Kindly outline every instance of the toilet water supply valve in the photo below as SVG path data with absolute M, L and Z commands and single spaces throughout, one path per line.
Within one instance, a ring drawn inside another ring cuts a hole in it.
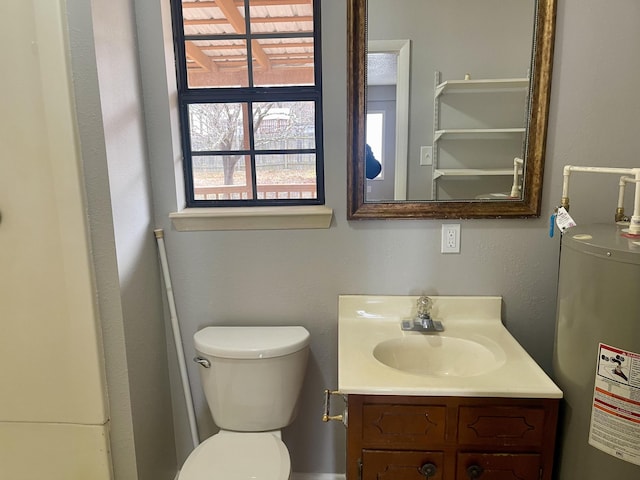
M 347 427 L 347 412 L 346 407 L 341 415 L 330 415 L 330 400 L 332 395 L 340 395 L 343 399 L 346 405 L 346 396 L 342 395 L 339 391 L 334 391 L 325 389 L 324 394 L 325 392 L 324 412 L 322 418 L 322 422 L 337 421 L 342 422 Z
M 561 202 L 560 206 L 556 207 L 550 218 L 550 228 L 549 233 L 552 238 L 556 224 L 562 234 L 571 227 L 576 226 L 576 223 L 569 214 L 569 180 L 572 172 L 579 172 L 621 175 L 619 181 L 619 188 L 618 203 L 614 218 L 617 223 L 624 223 L 629 222 L 628 232 L 622 235 L 634 238 L 640 238 L 640 188 L 637 183 L 640 183 L 640 168 L 589 167 L 566 165 L 563 170 L 563 188 Z M 634 209 L 630 219 L 624 215 L 624 198 L 625 188 L 627 183 L 635 183 Z

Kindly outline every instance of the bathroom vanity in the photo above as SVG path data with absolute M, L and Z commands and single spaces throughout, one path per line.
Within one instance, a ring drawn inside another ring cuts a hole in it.
M 347 480 L 411 480 L 415 479 L 454 480 L 480 479 L 491 480 L 551 480 L 558 409 L 562 393 L 503 326 L 500 316 L 501 297 L 433 297 L 432 318 L 443 323 L 443 332 L 403 331 L 402 322 L 416 317 L 416 296 L 340 296 L 339 315 L 339 393 L 347 397 Z
M 490 479 L 551 480 L 558 404 L 557 399 L 536 399 L 408 396 L 366 395 L 350 395 L 348 399 L 347 461 L 347 479 L 373 480 L 386 478 L 395 480 L 427 478 L 437 480 Z

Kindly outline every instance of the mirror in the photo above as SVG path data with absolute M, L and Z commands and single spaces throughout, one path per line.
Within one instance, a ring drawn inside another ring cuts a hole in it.
M 404 7 L 402 15 L 387 12 L 394 4 L 386 0 L 348 0 L 348 219 L 400 218 L 516 218 L 540 216 L 540 209 L 555 24 L 556 0 L 521 0 L 514 2 L 479 0 L 416 0 L 415 8 Z M 364 165 L 369 146 L 380 165 L 372 171 Z M 414 19 L 421 22 L 418 26 L 407 26 Z M 517 10 L 518 20 L 508 20 Z M 473 9 L 479 4 L 484 5 L 482 10 Z M 455 4 L 459 11 L 450 10 Z

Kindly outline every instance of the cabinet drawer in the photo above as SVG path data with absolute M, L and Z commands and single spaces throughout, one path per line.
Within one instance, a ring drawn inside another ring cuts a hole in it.
M 447 478 L 444 473 L 444 454 L 440 452 L 391 451 L 373 450 L 364 450 L 362 453 L 362 480 L 425 480 L 425 475 L 420 471 L 426 465 L 430 465 L 435 468 L 433 475 L 429 476 L 429 480 L 443 480 Z
M 456 480 L 463 480 L 476 478 L 482 480 L 539 480 L 541 477 L 541 456 L 537 454 L 487 454 L 459 453 L 457 460 L 457 467 Z M 476 469 L 477 477 L 472 474 L 470 469 Z
M 412 449 L 429 448 L 443 444 L 445 439 L 446 407 L 442 406 L 376 405 L 365 405 L 363 409 L 362 440 L 364 447 L 401 449 L 406 448 Z
M 461 444 L 491 446 L 541 446 L 544 437 L 545 411 L 543 407 L 520 407 L 498 406 L 479 407 L 471 406 L 461 406 L 459 410 L 458 425 L 458 442 Z

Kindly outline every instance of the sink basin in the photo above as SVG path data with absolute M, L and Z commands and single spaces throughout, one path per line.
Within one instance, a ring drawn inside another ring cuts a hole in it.
M 452 396 L 539 398 L 562 398 L 562 393 L 508 331 L 502 321 L 502 298 L 497 296 L 430 296 L 433 301 L 431 312 L 432 319 L 443 322 L 444 332 L 426 333 L 402 330 L 402 320 L 416 318 L 418 296 L 340 295 L 339 300 L 338 339 L 338 390 L 344 394 Z
M 469 377 L 485 374 L 497 369 L 505 363 L 505 355 L 503 350 L 496 344 L 485 339 L 481 342 L 470 339 L 460 338 L 441 335 L 413 335 L 386 340 L 379 343 L 374 347 L 373 354 L 376 360 L 390 367 L 404 372 L 418 375 L 464 377 Z

